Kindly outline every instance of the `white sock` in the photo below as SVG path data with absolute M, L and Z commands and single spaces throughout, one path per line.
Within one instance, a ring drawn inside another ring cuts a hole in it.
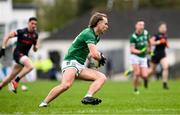
M 85 96 L 86 97 L 92 97 L 92 94 L 87 93 Z
M 41 103 L 47 104 L 48 104 L 48 103 L 44 101 Z

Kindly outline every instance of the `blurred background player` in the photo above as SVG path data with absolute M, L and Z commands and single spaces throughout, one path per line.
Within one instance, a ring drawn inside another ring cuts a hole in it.
M 148 31 L 144 29 L 145 25 L 144 21 L 142 20 L 140 20 L 136 22 L 135 27 L 135 32 L 131 35 L 130 42 L 130 53 L 131 51 L 130 61 L 132 65 L 133 71 L 133 80 L 134 90 L 135 94 L 139 94 L 138 87 L 139 83 L 139 79 L 141 76 L 144 80 L 144 85 L 147 89 L 147 82 L 148 70 L 147 59 L 146 54 L 147 56 L 147 51 L 149 48 L 149 35 Z
M 89 22 L 89 27 L 83 30 L 75 39 L 72 43 L 62 63 L 62 68 L 63 76 L 61 84 L 55 87 L 50 91 L 48 95 L 44 100 L 39 106 L 40 107 L 47 107 L 48 103 L 49 103 L 54 99 L 65 91 L 70 88 L 76 77 L 86 80 L 88 80 L 93 81 L 89 88 L 88 92 L 82 100 L 81 102 L 84 104 L 91 104 L 93 105 L 101 103 L 101 99 L 95 98 L 93 96 L 103 85 L 107 78 L 104 74 L 94 69 L 87 68 L 86 69 L 84 64 L 89 53 L 94 59 L 99 60 L 100 65 L 104 65 L 105 61 L 105 59 L 103 55 L 97 50 L 96 45 L 99 42 L 100 38 L 99 36 L 105 32 L 108 28 L 108 24 L 107 15 L 102 13 L 95 13 L 91 18 Z
M 3 79 L 3 80 L 0 84 L 0 89 L 1 89 L 12 80 L 11 85 L 11 87 L 12 91 L 16 93 L 16 90 L 18 86 L 18 83 L 22 77 L 23 77 L 33 69 L 33 64 L 31 60 L 28 56 L 29 51 L 33 44 L 33 50 L 36 52 L 38 48 L 37 43 L 38 35 L 36 31 L 37 23 L 37 19 L 34 17 L 30 17 L 28 23 L 28 27 L 23 29 L 19 29 L 15 32 L 11 32 L 6 36 L 4 37 L 1 50 L 0 51 L 0 57 L 4 56 L 5 55 L 5 51 L 8 41 L 12 38 L 17 37 L 17 45 L 13 53 L 13 58 L 16 63 L 13 66 L 11 71 L 9 75 Z M 12 79 L 14 79 L 15 77 L 15 80 Z
M 153 49 L 150 65 L 150 75 L 154 74 L 155 70 L 156 70 L 156 66 L 159 64 L 161 64 L 162 68 L 162 72 L 163 86 L 164 89 L 168 89 L 168 83 L 167 85 L 168 77 L 168 66 L 169 68 L 168 60 L 166 55 L 166 51 L 164 50 L 169 47 L 168 45 L 167 36 L 166 32 L 167 34 L 167 26 L 165 22 L 161 22 L 158 29 L 158 33 L 153 36 L 150 40 L 151 45 L 155 46 L 154 47 L 154 51 Z

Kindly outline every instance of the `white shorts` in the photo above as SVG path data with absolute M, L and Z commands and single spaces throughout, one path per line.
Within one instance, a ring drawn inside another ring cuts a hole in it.
M 147 62 L 147 58 L 145 57 L 140 57 L 136 55 L 132 54 L 130 56 L 130 63 L 133 64 L 139 64 L 141 68 L 142 67 L 143 67 L 147 68 L 148 66 Z
M 66 69 L 71 68 L 73 68 L 77 70 L 76 76 L 80 76 L 79 75 L 83 68 L 84 69 L 85 69 L 85 65 L 80 64 L 80 63 L 75 60 L 69 60 L 71 61 L 64 60 L 62 63 L 61 67 L 62 71 L 62 74 Z

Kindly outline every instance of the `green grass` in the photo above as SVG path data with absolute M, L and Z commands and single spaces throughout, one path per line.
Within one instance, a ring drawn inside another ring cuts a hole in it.
M 95 96 L 100 98 L 104 101 L 99 105 L 94 106 L 92 105 L 83 105 L 80 101 L 85 94 L 90 82 L 81 81 L 77 81 L 73 84 L 72 88 L 59 97 L 51 103 L 50 103 L 49 107 L 45 108 L 39 108 L 38 105 L 44 98 L 52 87 L 59 83 L 56 81 L 39 81 L 27 84 L 29 88 L 28 92 L 23 92 L 19 89 L 17 94 L 12 93 L 7 90 L 7 87 L 0 91 L 0 114 L 61 114 L 103 114 L 180 114 L 180 81 L 169 81 L 170 90 L 163 90 L 162 87 L 161 81 L 152 81 L 150 84 L 149 89 L 140 88 L 140 95 L 134 95 L 132 91 L 132 86 L 131 82 L 118 82 L 108 81 L 104 86 L 101 91 L 96 94 Z

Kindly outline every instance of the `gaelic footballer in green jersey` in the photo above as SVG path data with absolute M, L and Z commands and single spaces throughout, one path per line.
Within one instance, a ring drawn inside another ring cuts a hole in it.
M 96 36 L 94 32 L 93 28 L 87 27 L 89 28 L 84 29 L 75 39 L 71 45 L 68 51 L 65 56 L 64 60 L 70 61 L 71 60 L 75 60 L 81 64 L 84 65 L 84 63 L 89 53 L 88 45 L 86 44 L 92 44 L 96 45 L 99 41 L 100 40 L 99 36 Z
M 133 33 L 130 39 L 130 43 L 132 47 L 133 45 L 135 48 L 136 49 L 142 51 L 139 53 L 135 53 L 133 52 L 131 53 L 140 57 L 146 57 L 148 46 L 148 44 L 149 34 L 147 30 L 143 30 L 141 34 L 137 34 L 136 32 Z
M 88 80 L 93 81 L 88 90 L 87 93 L 81 102 L 84 104 L 90 104 L 95 105 L 101 103 L 101 99 L 95 98 L 93 96 L 103 85 L 106 80 L 106 76 L 102 73 L 96 70 L 88 68 L 86 68 L 84 64 L 87 57 L 89 55 L 95 59 L 98 60 L 101 65 L 104 65 L 105 61 L 105 59 L 103 55 L 97 50 L 96 45 L 99 41 L 100 40 L 99 36 L 105 32 L 108 28 L 108 22 L 106 14 L 100 13 L 95 13 L 91 18 L 89 22 L 89 27 L 84 29 L 74 40 L 71 45 L 66 54 L 62 63 L 62 71 L 63 75 L 61 84 L 55 87 L 50 91 L 48 95 L 44 100 L 39 106 L 40 107 L 45 107 L 54 99 L 65 91 L 71 86 L 73 82 L 76 77 L 86 80 Z
M 130 61 L 132 65 L 133 69 L 133 74 L 134 82 L 133 80 L 134 90 L 135 94 L 139 94 L 138 87 L 139 77 L 142 77 L 145 81 L 145 87 L 147 87 L 147 81 L 148 71 L 147 60 L 146 56 L 149 45 L 149 35 L 148 31 L 144 29 L 144 21 L 140 20 L 139 22 L 138 20 L 135 26 L 135 31 L 132 35 L 130 39 L 130 53 L 131 51 Z

